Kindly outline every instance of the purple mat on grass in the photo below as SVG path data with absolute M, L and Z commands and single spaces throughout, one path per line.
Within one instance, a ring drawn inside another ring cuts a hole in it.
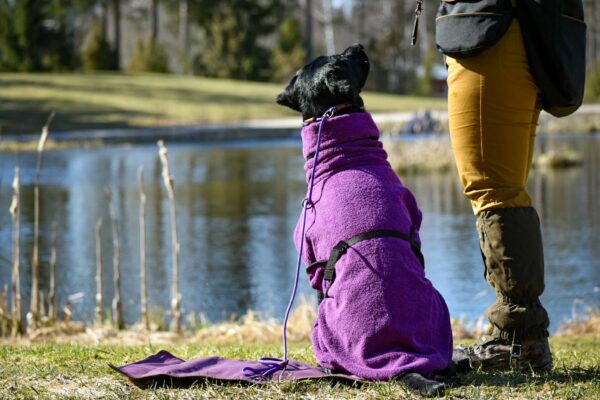
M 255 360 L 251 361 L 234 359 L 227 359 L 220 357 L 213 357 L 203 358 L 186 361 L 176 357 L 170 353 L 164 350 L 143 360 L 119 367 L 109 365 L 115 370 L 125 375 L 135 382 L 150 381 L 159 379 L 170 378 L 174 380 L 194 378 L 209 378 L 224 381 L 262 383 L 284 380 L 331 379 L 344 379 L 352 381 L 363 381 L 358 377 L 353 375 L 337 374 L 329 374 L 321 368 L 293 360 L 289 360 L 287 367 L 282 371 L 276 371 L 270 377 L 258 379 L 244 375 L 244 368 L 250 368 L 259 369 L 264 368 L 264 364 Z

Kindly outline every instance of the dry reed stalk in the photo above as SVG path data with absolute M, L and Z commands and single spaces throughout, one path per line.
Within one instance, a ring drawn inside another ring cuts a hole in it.
M 12 304 L 13 334 L 19 333 L 22 329 L 22 310 L 20 288 L 20 174 L 19 167 L 16 165 L 14 179 L 12 185 L 14 191 L 10 207 L 10 212 L 13 224 L 13 234 L 12 279 L 11 285 L 12 291 L 12 296 L 11 300 Z
M 40 317 L 42 317 L 46 315 L 46 296 L 44 291 L 40 289 L 39 294 L 40 304 L 39 313 Z
M 581 335 L 592 335 L 596 337 L 600 337 L 600 309 L 589 308 L 586 315 L 579 317 L 575 317 L 572 319 L 561 323 L 556 334 L 558 336 Z
M 113 241 L 113 269 L 114 295 L 112 305 L 113 323 L 117 329 L 124 329 L 124 323 L 122 311 L 121 290 L 120 263 L 120 247 L 117 220 L 111 191 L 106 186 L 104 190 L 109 203 L 109 210 L 111 222 Z
M 96 302 L 95 311 L 95 322 L 98 326 L 102 325 L 103 321 L 103 307 L 102 264 L 102 248 L 101 244 L 102 224 L 102 218 L 98 218 L 95 229 L 96 257 L 96 273 L 95 277 L 96 287 L 96 294 L 95 298 Z
M 39 223 L 39 186 L 41 170 L 41 166 L 44 148 L 49 135 L 49 127 L 56 113 L 52 112 L 43 128 L 38 144 L 37 151 L 36 169 L 34 185 L 34 236 L 32 260 L 31 304 L 30 305 L 30 310 L 27 317 L 28 323 L 28 329 L 35 330 L 37 327 L 39 319 L 39 308 L 40 304 L 39 295 L 39 244 L 40 240 Z
M 56 222 L 53 222 L 52 227 L 51 251 L 50 268 L 50 284 L 48 298 L 48 316 L 51 322 L 55 322 L 57 317 L 56 294 L 56 277 L 57 255 L 56 247 L 57 245 L 57 233 L 58 227 Z
M 148 305 L 147 283 L 146 249 L 145 226 L 145 211 L 146 197 L 144 189 L 144 183 L 143 166 L 139 166 L 138 173 L 140 200 L 139 222 L 140 226 L 140 289 L 141 321 L 142 325 L 147 331 L 149 328 Z
M 8 314 L 8 295 L 9 289 L 8 285 L 4 285 L 2 291 L 0 291 L 0 338 L 5 336 L 10 330 L 12 334 L 14 328 L 12 322 L 12 318 Z
M 168 156 L 168 152 L 162 140 L 158 140 L 159 155 L 162 165 L 162 173 L 163 181 L 167 191 L 169 200 L 170 208 L 172 247 L 172 289 L 171 310 L 172 314 L 171 327 L 171 331 L 176 332 L 181 332 L 181 308 L 180 310 L 181 296 L 179 290 L 179 259 L 180 247 L 177 235 L 176 206 L 174 196 L 174 181 L 170 171 Z

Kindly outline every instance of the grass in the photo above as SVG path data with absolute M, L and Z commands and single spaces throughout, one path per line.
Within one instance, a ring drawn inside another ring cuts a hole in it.
M 274 100 L 285 84 L 263 83 L 155 74 L 134 75 L 113 73 L 73 74 L 29 74 L 5 73 L 0 75 L 0 133 L 38 132 L 52 110 L 58 113 L 52 125 L 53 130 L 65 130 L 103 128 L 146 127 L 287 117 L 298 116 L 294 112 L 276 104 Z M 417 110 L 421 108 L 445 109 L 445 100 L 410 96 L 401 96 L 373 93 L 365 93 L 364 98 L 368 109 L 373 112 L 391 111 L 396 112 Z
M 267 385 L 226 384 L 200 381 L 187 388 L 152 387 L 143 389 L 135 386 L 122 376 L 109 368 L 107 364 L 123 365 L 139 360 L 164 349 L 184 359 L 191 359 L 218 355 L 223 357 L 253 360 L 266 356 L 281 357 L 281 324 L 272 320 L 262 320 L 252 311 L 239 320 L 212 325 L 202 325 L 196 330 L 179 335 L 167 332 L 147 332 L 135 328 L 119 332 L 109 327 L 99 328 L 85 327 L 81 324 L 57 324 L 45 334 L 41 330 L 34 335 L 10 339 L 0 339 L 0 366 L 0 399 L 53 399 L 125 398 L 176 399 L 219 398 L 290 399 L 302 398 L 321 399 L 366 399 L 415 398 L 398 382 L 355 385 L 328 381 L 290 382 Z M 550 341 L 554 356 L 554 370 L 548 373 L 534 375 L 512 372 L 486 372 L 476 371 L 462 376 L 464 385 L 449 390 L 446 398 L 491 399 L 577 399 L 600 398 L 600 315 L 596 309 L 591 309 L 585 317 L 561 325 L 557 334 Z M 288 331 L 290 342 L 290 358 L 316 365 L 309 339 L 310 332 L 315 316 L 315 307 L 304 301 L 292 314 Z M 458 336 L 471 337 L 458 320 L 453 322 L 453 332 Z M 455 344 L 472 344 L 474 339 L 455 339 Z
M 187 359 L 218 355 L 231 358 L 256 359 L 266 356 L 280 356 L 279 344 L 231 344 L 223 345 L 206 343 L 182 344 L 160 346 L 150 343 L 136 346 L 116 345 L 87 346 L 76 344 L 44 344 L 28 346 L 0 345 L 0 359 L 4 360 L 0 369 L 0 398 L 23 399 L 33 398 L 46 399 L 54 398 L 69 399 L 112 398 L 157 399 L 234 398 L 276 399 L 319 398 L 354 398 L 359 399 L 413 398 L 400 383 L 354 385 L 321 381 L 256 385 L 226 384 L 198 382 L 190 388 L 167 388 L 163 387 L 140 389 L 107 367 L 107 363 L 124 364 L 139 360 L 164 348 L 182 358 Z M 555 367 L 552 372 L 538 375 L 515 373 L 494 373 L 474 372 L 463 376 L 464 386 L 451 389 L 447 394 L 447 398 L 492 399 L 588 399 L 600 397 L 600 346 L 597 336 L 552 337 L 551 342 L 555 358 Z M 290 357 L 300 361 L 315 363 L 309 342 L 293 342 L 290 348 Z

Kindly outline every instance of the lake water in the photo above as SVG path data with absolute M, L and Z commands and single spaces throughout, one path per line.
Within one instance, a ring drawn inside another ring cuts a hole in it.
M 281 319 L 293 284 L 296 255 L 292 235 L 306 188 L 299 140 L 243 141 L 225 144 L 188 143 L 168 144 L 172 173 L 175 179 L 179 238 L 181 245 L 181 285 L 183 314 L 202 313 L 211 321 L 219 321 L 252 308 Z M 42 287 L 47 289 L 51 223 L 58 223 L 58 303 L 63 306 L 70 295 L 79 293 L 73 306 L 75 320 L 93 320 L 95 288 L 95 225 L 98 218 L 103 217 L 104 297 L 108 310 L 112 294 L 112 245 L 107 202 L 102 190 L 106 185 L 113 192 L 120 230 L 123 301 L 126 322 L 131 324 L 139 318 L 139 243 L 137 170 L 140 165 L 145 169 L 148 279 L 151 306 L 169 310 L 171 251 L 169 206 L 161 179 L 161 168 L 155 145 L 49 152 L 44 155 L 41 194 L 41 230 Z M 584 166 L 575 168 L 532 173 L 529 184 L 530 193 L 542 218 L 546 261 L 546 290 L 542 299 L 551 317 L 553 331 L 563 321 L 585 311 L 588 306 L 600 306 L 600 136 L 566 135 L 555 137 L 539 137 L 538 147 L 570 146 L 584 157 Z M 403 181 L 415 194 L 425 217 L 421 232 L 428 276 L 447 300 L 452 316 L 476 320 L 493 300 L 493 292 L 485 283 L 472 212 L 453 171 L 444 173 L 403 176 Z M 35 153 L 25 153 L 18 156 L 22 174 L 22 290 L 25 305 L 29 300 L 33 209 L 33 180 L 35 169 Z M 9 208 L 16 155 L 3 153 L 0 158 L 0 287 L 10 283 L 11 232 Z M 300 293 L 315 298 L 302 274 Z

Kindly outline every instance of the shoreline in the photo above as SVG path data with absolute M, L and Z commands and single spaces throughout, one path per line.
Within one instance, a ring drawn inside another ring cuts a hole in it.
M 302 125 L 300 117 L 293 118 L 265 119 L 217 123 L 133 128 L 111 129 L 98 129 L 63 131 L 50 131 L 50 139 L 56 143 L 71 144 L 75 147 L 79 144 L 87 144 L 94 147 L 108 144 L 147 143 L 162 139 L 168 142 L 183 142 L 190 141 L 211 142 L 239 140 L 282 139 L 297 137 Z M 600 130 L 600 104 L 585 104 L 573 115 L 563 118 L 555 118 L 544 112 L 540 116 L 539 131 L 543 134 L 569 131 L 583 133 L 592 133 Z M 415 117 L 418 112 L 399 112 L 395 113 L 373 113 L 373 118 L 384 134 L 397 132 L 401 126 Z M 1 134 L 0 143 L 22 144 L 38 142 L 39 132 L 23 134 Z M 431 110 L 432 117 L 443 125 L 447 126 L 447 112 Z

